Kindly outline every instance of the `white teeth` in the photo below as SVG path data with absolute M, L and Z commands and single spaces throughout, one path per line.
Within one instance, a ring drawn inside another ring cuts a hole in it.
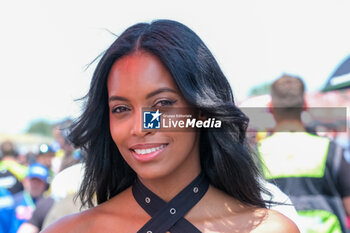
M 161 149 L 165 147 L 165 145 L 161 145 L 161 146 L 153 148 L 141 149 L 134 149 L 134 150 L 137 154 L 141 154 L 142 155 L 150 153 Z

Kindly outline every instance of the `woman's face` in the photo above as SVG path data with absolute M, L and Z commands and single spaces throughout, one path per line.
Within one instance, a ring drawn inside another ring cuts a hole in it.
M 192 176 L 198 174 L 200 170 L 198 138 L 198 133 L 194 131 L 188 132 L 143 131 L 143 107 L 152 107 L 157 108 L 161 107 L 180 108 L 190 107 L 181 94 L 171 75 L 156 56 L 144 52 L 137 52 L 123 57 L 114 63 L 109 74 L 107 87 L 108 87 L 110 126 L 110 131 L 113 139 L 124 159 L 137 174 L 140 178 L 147 179 L 163 178 L 169 175 L 175 174 L 188 175 Z

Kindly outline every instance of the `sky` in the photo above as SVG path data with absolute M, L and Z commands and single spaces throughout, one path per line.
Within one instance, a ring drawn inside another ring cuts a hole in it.
M 275 80 L 283 73 L 295 74 L 303 78 L 310 92 L 319 90 L 325 85 L 326 81 L 343 59 L 350 54 L 350 32 L 349 28 L 350 18 L 350 1 L 330 0 L 287 1 L 281 0 L 249 1 L 223 0 L 219 1 L 201 0 L 182 0 L 172 1 L 156 0 L 138 1 L 76 0 L 72 1 L 64 0 L 57 1 L 45 0 L 15 0 L 0 2 L 0 105 L 1 109 L 0 133 L 18 134 L 25 131 L 31 122 L 41 119 L 57 122 L 69 116 L 74 118 L 80 115 L 82 102 L 76 101 L 87 93 L 91 77 L 97 63 L 87 65 L 101 53 L 128 27 L 139 22 L 150 22 L 155 19 L 170 19 L 180 21 L 195 31 L 211 50 L 229 81 L 237 101 L 244 100 L 252 87 Z

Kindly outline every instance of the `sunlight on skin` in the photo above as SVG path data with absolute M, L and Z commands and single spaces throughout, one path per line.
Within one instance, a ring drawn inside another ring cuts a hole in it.
M 244 205 L 221 191 L 217 190 L 211 186 L 210 186 L 207 193 L 199 203 L 185 215 L 185 218 L 197 227 L 200 231 L 208 233 L 218 233 L 247 232 L 254 232 L 254 229 L 258 228 L 268 216 L 268 210 Z
M 203 232 L 208 233 L 219 233 L 228 232 L 226 233 L 233 232 L 252 232 L 265 220 L 267 216 L 267 212 L 263 210 L 257 210 L 252 213 L 247 212 L 241 216 L 242 212 L 238 217 L 237 213 L 231 212 L 227 207 L 227 211 L 230 212 L 227 216 L 222 216 L 218 217 L 214 220 L 204 222 L 204 227 Z

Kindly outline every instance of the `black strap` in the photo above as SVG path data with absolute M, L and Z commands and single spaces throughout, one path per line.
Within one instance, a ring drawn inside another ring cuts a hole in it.
M 207 182 L 203 173 L 201 173 L 198 177 L 193 180 L 189 185 L 178 194 L 169 202 L 167 203 L 143 185 L 139 179 L 136 180 L 132 188 L 133 196 L 140 206 L 152 217 L 137 233 L 164 233 L 168 231 L 172 233 L 196 233 L 200 232 L 197 228 L 185 219 L 184 216 L 204 195 L 208 189 L 209 183 Z

